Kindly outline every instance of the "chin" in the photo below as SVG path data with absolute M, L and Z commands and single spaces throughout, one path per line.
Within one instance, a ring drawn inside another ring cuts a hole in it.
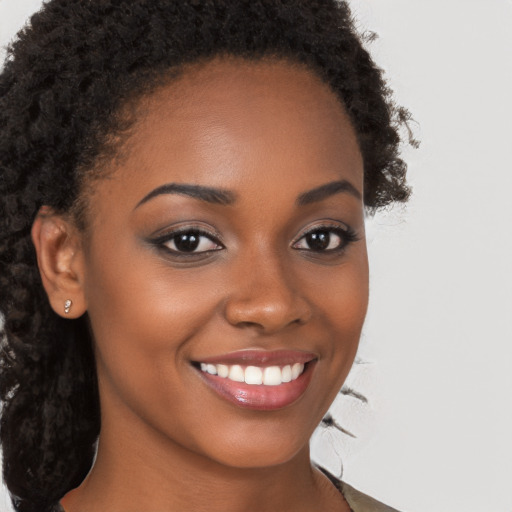
M 292 432 L 288 432 L 284 435 L 278 435 L 275 430 L 269 429 L 269 435 L 255 437 L 248 442 L 228 442 L 230 441 L 216 443 L 214 449 L 210 448 L 209 453 L 210 458 L 227 467 L 243 469 L 259 469 L 277 466 L 284 464 L 298 457 L 302 457 L 304 453 L 309 457 L 309 435 L 305 440 L 301 435 L 301 438 L 292 439 Z

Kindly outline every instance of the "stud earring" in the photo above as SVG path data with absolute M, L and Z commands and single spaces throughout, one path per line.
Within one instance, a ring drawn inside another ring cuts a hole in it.
M 64 310 L 65 314 L 69 314 L 72 305 L 72 301 L 69 299 L 67 299 L 64 304 Z

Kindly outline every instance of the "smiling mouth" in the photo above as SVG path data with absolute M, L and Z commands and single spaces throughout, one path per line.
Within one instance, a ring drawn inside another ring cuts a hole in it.
M 233 365 L 200 363 L 200 368 L 202 372 L 228 379 L 234 382 L 244 382 L 250 385 L 255 385 L 276 386 L 296 380 L 304 372 L 305 364 L 301 363 L 295 363 L 292 365 L 286 365 L 282 367 L 276 366 L 268 366 L 264 367 L 250 366 Z
M 292 404 L 304 394 L 310 382 L 317 360 L 315 355 L 297 351 L 278 351 L 274 352 L 252 351 L 243 351 L 201 361 L 193 363 L 203 381 L 220 396 L 241 407 L 259 410 L 273 410 L 282 408 Z

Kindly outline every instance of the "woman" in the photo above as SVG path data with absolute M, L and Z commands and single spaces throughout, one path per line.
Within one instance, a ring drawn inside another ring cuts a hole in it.
M 367 306 L 368 276 L 363 213 L 408 197 L 404 163 L 399 159 L 397 126 L 405 115 L 390 102 L 388 89 L 353 28 L 347 5 L 333 1 L 266 0 L 261 2 L 233 0 L 175 2 L 168 0 L 51 0 L 13 46 L 0 80 L 1 243 L 1 309 L 4 319 L 1 384 L 4 476 L 17 511 L 109 511 L 240 510 L 349 511 L 391 510 L 311 466 L 307 442 L 340 388 L 353 362 Z

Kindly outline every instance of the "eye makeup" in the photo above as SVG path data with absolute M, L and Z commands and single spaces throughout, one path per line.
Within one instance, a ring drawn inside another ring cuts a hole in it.
M 333 254 L 334 253 L 339 253 L 345 250 L 350 244 L 359 240 L 359 236 L 350 226 L 344 225 L 341 227 L 339 223 L 334 223 L 330 222 L 317 224 L 307 229 L 292 246 L 294 249 L 313 252 L 318 254 L 325 253 Z
M 149 239 L 150 244 L 165 254 L 166 257 L 185 262 L 187 261 L 194 262 L 209 258 L 213 253 L 227 249 L 221 240 L 221 236 L 216 230 L 208 229 L 203 225 L 190 222 L 173 228 L 169 228 L 162 233 Z M 292 249 L 306 253 L 316 258 L 341 256 L 351 243 L 358 241 L 360 238 L 351 227 L 338 221 L 329 220 L 316 223 L 301 231 L 300 235 L 290 244 Z

